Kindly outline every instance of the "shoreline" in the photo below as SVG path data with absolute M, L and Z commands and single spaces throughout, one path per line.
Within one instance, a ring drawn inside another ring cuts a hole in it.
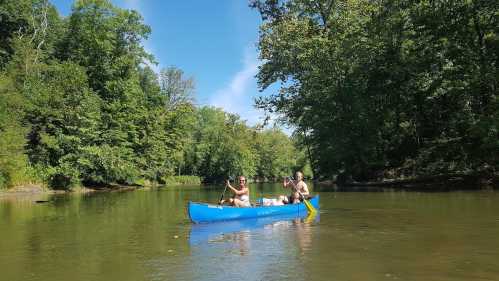
M 383 179 L 372 181 L 366 181 L 358 182 L 353 180 L 349 181 L 341 182 L 330 180 L 321 181 L 316 183 L 320 190 L 343 191 L 381 191 L 385 189 L 412 191 L 448 191 L 471 190 L 492 190 L 499 189 L 499 175 L 484 177 L 479 175 L 463 174 L 443 174 L 445 175 L 424 176 L 407 178 L 391 179 Z
M 139 186 L 114 186 L 114 185 L 107 187 L 91 188 L 82 186 L 73 189 L 69 191 L 65 190 L 54 190 L 46 187 L 40 184 L 27 184 L 18 186 L 8 189 L 4 190 L 0 190 L 0 201 L 4 200 L 15 199 L 24 199 L 24 198 L 33 200 L 53 195 L 78 194 L 86 194 L 102 192 L 107 192 L 130 191 L 137 190 Z
M 340 183 L 334 180 L 314 181 L 315 191 L 339 191 L 376 192 L 388 190 L 437 192 L 444 191 L 475 190 L 495 190 L 499 189 L 499 176 L 488 177 L 486 181 L 479 177 L 461 174 L 456 174 L 452 175 L 441 175 L 422 177 L 399 179 L 384 179 L 376 181 L 371 181 L 361 182 L 351 181 Z M 30 199 L 35 201 L 39 198 L 45 198 L 52 195 L 77 194 L 86 194 L 104 192 L 115 192 L 134 191 L 140 189 L 148 189 L 153 186 L 129 185 L 131 186 L 113 184 L 103 187 L 88 187 L 82 186 L 69 190 L 57 190 L 51 189 L 41 184 L 26 184 L 6 189 L 0 189 L 0 201 L 8 199 Z M 258 184 L 263 182 L 254 182 Z

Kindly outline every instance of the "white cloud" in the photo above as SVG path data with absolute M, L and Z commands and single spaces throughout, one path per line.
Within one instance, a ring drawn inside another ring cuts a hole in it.
M 254 125 L 263 120 L 263 112 L 261 112 L 255 108 L 252 93 L 257 93 L 257 88 L 255 76 L 258 71 L 258 67 L 260 63 L 257 58 L 256 54 L 253 49 L 247 48 L 244 54 L 243 65 L 242 69 L 235 74 L 227 85 L 215 92 L 211 97 L 209 101 L 209 105 L 221 108 L 225 111 L 238 114 L 243 120 L 247 120 L 250 125 Z

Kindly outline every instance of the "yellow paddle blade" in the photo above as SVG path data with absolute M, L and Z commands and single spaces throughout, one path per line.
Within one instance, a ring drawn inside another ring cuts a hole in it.
M 308 200 L 304 200 L 305 205 L 309 213 L 312 214 L 313 212 L 313 214 L 317 213 L 317 211 L 313 206 Z
M 304 220 L 304 223 L 311 224 L 309 223 L 313 223 L 317 215 L 317 213 L 315 212 L 309 212 L 307 216 Z

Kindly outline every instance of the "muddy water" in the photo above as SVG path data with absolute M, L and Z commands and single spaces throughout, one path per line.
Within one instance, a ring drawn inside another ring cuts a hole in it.
M 499 194 L 495 192 L 452 192 L 446 193 L 382 192 L 374 193 L 320 192 L 320 216 L 315 218 L 291 218 L 197 227 L 189 222 L 186 211 L 188 200 L 215 202 L 220 195 L 221 188 L 178 187 L 144 191 L 140 190 L 132 192 L 52 196 L 47 203 L 38 204 L 28 199 L 0 200 L 0 280 L 224 280 L 238 278 L 242 280 L 477 280 L 499 280 Z M 252 199 L 262 195 L 269 196 L 282 192 L 278 184 L 252 187 Z

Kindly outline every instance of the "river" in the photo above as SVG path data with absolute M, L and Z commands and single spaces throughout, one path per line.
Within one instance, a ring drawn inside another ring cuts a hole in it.
M 490 191 L 431 193 L 409 192 L 320 192 L 320 215 L 312 219 L 295 219 L 271 221 L 240 228 L 237 224 L 193 226 L 187 216 L 186 207 L 188 200 L 216 202 L 222 188 L 194 187 L 174 187 L 126 192 L 99 193 L 76 195 L 55 195 L 48 198 L 49 202 L 38 204 L 28 198 L 0 199 L 0 280 L 10 281 L 23 280 L 121 280 L 324 280 L 499 280 L 499 193 Z M 252 198 L 284 192 L 278 184 L 252 185 Z

